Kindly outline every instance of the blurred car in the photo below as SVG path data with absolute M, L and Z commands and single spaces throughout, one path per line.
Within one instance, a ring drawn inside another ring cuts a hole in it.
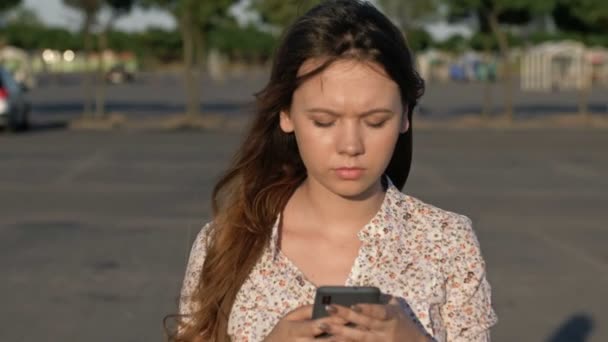
M 119 84 L 127 82 L 134 82 L 134 74 L 128 70 L 124 65 L 120 64 L 114 66 L 106 73 L 105 77 L 106 81 L 112 84 Z
M 15 80 L 11 73 L 4 68 L 0 66 L 0 126 L 4 126 L 10 131 L 23 131 L 29 129 L 29 117 L 30 105 L 25 95 L 27 89 L 16 81 Z

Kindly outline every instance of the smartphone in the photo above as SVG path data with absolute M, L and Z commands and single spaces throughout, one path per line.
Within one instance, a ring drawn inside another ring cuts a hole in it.
M 315 319 L 329 316 L 325 309 L 326 305 L 336 304 L 348 307 L 357 304 L 365 303 L 370 304 L 380 304 L 381 300 L 381 291 L 376 287 L 327 286 L 324 286 L 317 288 L 314 302 L 312 319 Z

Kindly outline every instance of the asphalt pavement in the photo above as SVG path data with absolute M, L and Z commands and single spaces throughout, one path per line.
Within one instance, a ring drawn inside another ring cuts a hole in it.
M 118 341 L 162 341 L 162 317 L 174 312 L 191 240 L 210 215 L 209 200 L 211 188 L 241 139 L 238 132 L 83 132 L 63 130 L 60 126 L 47 125 L 22 135 L 0 134 L 0 291 L 2 298 L 0 341 Z M 443 208 L 468 215 L 472 219 L 485 256 L 499 323 L 493 330 L 493 341 L 608 342 L 608 209 L 608 135 L 605 130 L 564 129 L 502 130 L 432 130 L 416 131 L 414 165 L 405 192 Z

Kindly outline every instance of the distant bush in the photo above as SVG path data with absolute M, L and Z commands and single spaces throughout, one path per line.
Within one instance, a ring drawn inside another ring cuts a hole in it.
M 48 48 L 60 50 L 75 49 L 82 49 L 83 45 L 83 40 L 80 34 L 73 33 L 68 30 L 63 28 L 49 27 L 28 24 L 12 23 L 5 26 L 2 33 L 7 44 L 16 46 L 28 50 L 34 50 Z
M 217 28 L 209 33 L 209 47 L 216 49 L 233 60 L 239 60 L 247 62 L 262 62 L 267 60 L 271 55 L 277 43 L 278 39 L 270 33 L 261 31 L 253 27 L 249 27 L 241 28 L 235 25 L 233 26 Z

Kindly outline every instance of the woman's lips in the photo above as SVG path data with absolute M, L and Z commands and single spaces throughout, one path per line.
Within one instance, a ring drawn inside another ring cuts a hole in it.
M 335 172 L 338 177 L 345 180 L 355 180 L 361 177 L 363 173 L 364 169 L 360 168 L 342 167 L 344 168 L 338 168 L 334 169 Z

